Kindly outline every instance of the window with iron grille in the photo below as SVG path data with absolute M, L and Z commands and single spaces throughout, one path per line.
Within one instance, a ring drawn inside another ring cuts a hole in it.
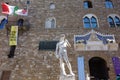
M 39 50 L 55 50 L 56 49 L 56 45 L 58 41 L 40 41 L 39 46 Z

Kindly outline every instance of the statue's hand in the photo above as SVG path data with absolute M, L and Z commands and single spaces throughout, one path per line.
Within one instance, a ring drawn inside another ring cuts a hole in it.
M 55 53 L 56 58 L 60 58 L 59 57 L 57 49 Z
M 59 58 L 59 55 L 56 54 L 56 58 Z

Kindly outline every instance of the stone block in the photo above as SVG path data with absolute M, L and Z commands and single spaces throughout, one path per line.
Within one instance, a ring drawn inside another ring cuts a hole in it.
M 71 75 L 60 75 L 59 80 L 75 80 L 75 76 Z

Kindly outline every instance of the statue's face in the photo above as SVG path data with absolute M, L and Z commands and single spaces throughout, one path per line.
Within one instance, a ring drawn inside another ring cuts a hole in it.
M 60 40 L 64 40 L 66 38 L 62 37 L 61 36 Z
M 60 41 L 64 41 L 65 39 L 65 35 L 63 34 L 61 34 L 60 39 Z

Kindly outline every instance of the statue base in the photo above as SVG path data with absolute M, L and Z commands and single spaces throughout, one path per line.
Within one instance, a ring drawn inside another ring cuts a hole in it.
M 75 80 L 75 75 L 60 75 L 60 76 L 59 80 Z

